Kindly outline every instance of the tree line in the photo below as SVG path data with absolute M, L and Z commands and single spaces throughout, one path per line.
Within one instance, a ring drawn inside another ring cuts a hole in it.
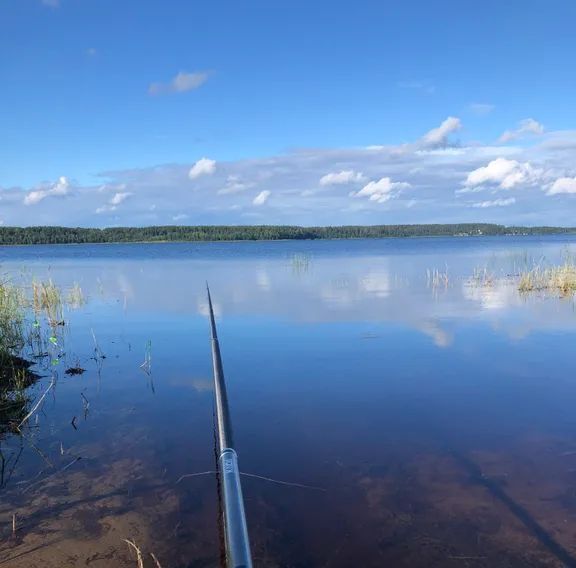
M 493 224 L 464 223 L 462 224 L 430 224 L 314 227 L 261 225 L 247 226 L 166 226 L 91 228 L 47 226 L 25 227 L 0 227 L 0 245 L 65 244 L 130 242 L 217 241 L 270 240 L 335 239 L 460 236 L 535 235 L 576 233 L 576 228 L 556 227 L 518 227 Z

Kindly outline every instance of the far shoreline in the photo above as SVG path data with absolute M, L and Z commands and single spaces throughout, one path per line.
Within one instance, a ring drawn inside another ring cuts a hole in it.
M 457 239 L 510 238 L 576 236 L 576 231 L 529 233 L 516 233 L 469 235 L 412 235 L 361 237 L 334 237 L 300 238 L 256 239 L 235 239 L 169 240 L 110 241 L 104 242 L 97 241 L 52 243 L 48 242 L 32 243 L 0 243 L 0 248 L 33 247 L 69 247 L 89 245 L 97 245 L 102 246 L 115 245 L 187 244 L 216 244 L 221 243 L 225 244 L 238 243 L 310 242 L 327 241 L 354 241 L 405 240 L 424 239 L 428 240 L 443 239 Z

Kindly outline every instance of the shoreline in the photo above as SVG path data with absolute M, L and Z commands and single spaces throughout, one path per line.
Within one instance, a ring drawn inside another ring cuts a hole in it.
M 300 242 L 325 241 L 396 240 L 425 239 L 479 239 L 484 238 L 535 237 L 576 236 L 576 231 L 572 231 L 521 233 L 514 233 L 471 235 L 414 235 L 386 236 L 338 237 L 297 238 L 259 239 L 207 239 L 197 240 L 185 239 L 179 240 L 175 239 L 167 240 L 147 240 L 105 241 L 67 242 L 53 243 L 49 242 L 27 243 L 0 243 L 0 248 L 28 247 L 41 246 L 115 245 L 130 244 L 138 245 L 186 243 L 200 244 L 233 243 L 247 243 Z

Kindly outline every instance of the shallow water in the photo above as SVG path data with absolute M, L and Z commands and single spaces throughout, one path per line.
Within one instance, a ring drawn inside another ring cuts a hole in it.
M 55 375 L 57 382 L 21 437 L 5 434 L 1 440 L 2 470 L 0 566 L 137 566 L 125 538 L 139 544 L 149 567 L 153 551 L 164 568 L 219 566 L 221 555 L 215 474 L 180 477 L 214 470 L 213 398 L 205 284 L 209 280 L 215 304 L 241 470 L 295 485 L 284 485 L 245 475 L 243 484 L 255 566 L 325 567 L 576 566 L 576 416 L 574 412 L 576 314 L 572 300 L 542 294 L 520 295 L 510 275 L 536 262 L 554 262 L 576 251 L 576 238 L 563 236 L 291 242 L 95 245 L 0 248 L 0 268 L 15 281 L 49 277 L 65 289 L 79 282 L 88 300 L 81 309 L 68 309 L 56 349 L 61 358 L 38 362 L 42 378 L 31 390 L 37 400 Z M 63 370 L 79 364 L 87 372 L 69 377 Z M 150 374 L 140 367 L 148 355 Z M 14 513 L 18 529 L 11 533 Z

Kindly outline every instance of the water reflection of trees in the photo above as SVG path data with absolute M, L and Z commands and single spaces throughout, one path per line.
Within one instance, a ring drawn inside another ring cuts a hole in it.
M 30 399 L 28 393 L 28 388 L 38 380 L 39 376 L 30 370 L 31 364 L 22 358 L 15 356 L 9 357 L 2 357 L 0 363 L 0 439 L 8 433 L 15 431 L 18 425 L 25 417 L 29 409 Z

